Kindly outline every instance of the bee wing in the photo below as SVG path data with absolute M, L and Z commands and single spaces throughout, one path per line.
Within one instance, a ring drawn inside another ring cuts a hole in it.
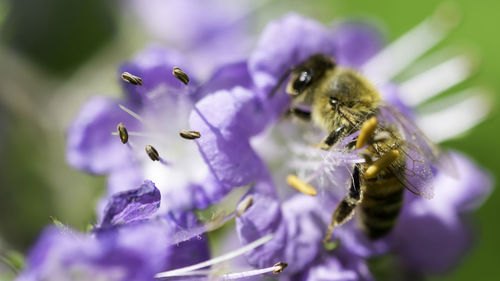
M 432 198 L 433 192 L 432 180 L 434 176 L 431 166 L 452 174 L 454 165 L 450 158 L 441 149 L 425 136 L 423 132 L 410 120 L 397 109 L 389 105 L 382 105 L 378 115 L 379 121 L 381 126 L 389 126 L 392 124 L 396 125 L 404 139 L 403 144 L 400 150 L 406 158 L 406 168 L 401 171 L 395 171 L 396 167 L 391 167 L 395 175 L 402 184 L 409 190 L 415 194 L 428 199 Z
M 404 169 L 400 169 L 399 167 L 391 166 L 390 168 L 393 173 L 400 183 L 404 185 L 408 190 L 417 195 L 424 198 L 429 199 L 433 198 L 434 194 L 434 190 L 433 181 L 434 175 L 431 168 L 429 160 L 422 153 L 419 148 L 406 141 L 399 151 L 405 156 L 406 162 Z

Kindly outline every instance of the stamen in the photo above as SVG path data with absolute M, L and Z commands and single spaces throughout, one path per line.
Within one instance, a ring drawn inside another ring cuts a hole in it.
M 141 117 L 136 113 L 130 109 L 120 104 L 119 107 L 124 111 L 133 117 L 141 122 L 145 123 L 144 119 Z
M 254 197 L 252 195 L 248 195 L 237 205 L 236 210 L 236 215 L 239 217 L 243 215 L 243 213 L 247 211 L 253 204 Z
M 161 278 L 174 276 L 199 269 L 203 268 L 235 258 L 248 252 L 268 242 L 273 238 L 273 234 L 269 234 L 241 248 L 210 260 L 205 261 L 200 263 L 185 267 L 168 271 L 162 272 L 155 275 L 155 278 Z
M 145 147 L 145 151 L 152 161 L 160 161 L 159 153 L 158 152 L 154 147 L 150 145 L 146 145 Z
M 131 131 L 127 131 L 129 137 L 130 136 L 147 137 L 154 137 L 154 135 L 146 133 L 140 132 Z M 119 134 L 119 132 L 113 132 L 110 134 L 118 136 Z
M 488 97 L 488 93 L 481 89 L 469 89 L 452 96 L 427 105 L 417 119 L 417 124 L 429 138 L 436 142 L 440 142 L 458 136 L 472 128 L 481 122 L 487 117 L 491 110 L 491 102 Z
M 197 139 L 201 137 L 201 134 L 199 132 L 190 130 L 190 131 L 183 130 L 179 133 L 182 138 L 192 140 Z
M 442 40 L 447 34 L 458 22 L 460 14 L 455 7 L 440 5 L 433 16 L 428 18 L 385 48 L 372 58 L 361 68 L 363 73 L 371 79 L 377 82 L 384 82 L 390 80 L 418 58 L 429 50 Z
M 399 151 L 397 150 L 391 150 L 383 155 L 382 157 L 377 160 L 367 168 L 364 174 L 364 178 L 367 179 L 375 178 L 380 172 L 394 162 L 399 156 Z
M 124 123 L 119 123 L 117 127 L 117 130 L 120 137 L 121 142 L 124 144 L 126 144 L 128 141 L 128 132 L 126 128 L 123 124 Z
M 356 144 L 356 149 L 359 149 L 363 147 L 367 144 L 369 140 L 372 136 L 375 131 L 377 124 L 377 118 L 374 116 L 364 122 L 361 128 Z
M 121 76 L 123 80 L 134 85 L 142 85 L 143 83 L 142 78 L 139 77 L 131 74 L 127 72 L 123 72 Z
M 299 191 L 303 193 L 308 195 L 315 196 L 317 195 L 317 190 L 312 186 L 306 183 L 299 179 L 296 175 L 291 174 L 287 176 L 286 180 L 287 184 Z
M 172 73 L 174 76 L 186 85 L 189 83 L 189 78 L 187 74 L 184 71 L 178 67 L 174 67 Z
M 271 267 L 266 268 L 247 271 L 234 273 L 230 273 L 219 276 L 215 276 L 214 280 L 232 280 L 251 277 L 268 273 L 273 272 L 271 273 L 277 274 L 281 273 L 289 265 L 283 262 L 279 262 Z M 176 274 L 177 277 L 184 276 L 209 276 L 214 273 L 209 270 L 199 270 L 195 271 L 187 272 Z
M 472 73 L 472 61 L 466 56 L 462 55 L 448 60 L 404 82 L 400 85 L 401 97 L 406 104 L 410 106 L 416 106 L 463 81 Z

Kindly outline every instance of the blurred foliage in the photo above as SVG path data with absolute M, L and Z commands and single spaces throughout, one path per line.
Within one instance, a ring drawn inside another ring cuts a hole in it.
M 86 97 L 94 94 L 93 90 L 119 92 L 116 85 L 108 88 L 108 84 L 117 84 L 116 70 L 118 63 L 144 44 L 135 36 L 123 30 L 135 25 L 126 20 L 118 1 L 85 0 L 11 0 L 0 3 L 0 17 L 1 39 L 10 51 L 0 51 L 2 59 L 0 66 L 0 182 L 0 237 L 8 244 L 0 246 L 25 251 L 35 240 L 40 230 L 50 222 L 49 217 L 54 215 L 64 223 L 81 229 L 94 220 L 95 203 L 105 186 L 103 178 L 93 178 L 74 171 L 64 163 L 64 129 Z M 385 28 L 388 41 L 393 40 L 410 29 L 433 12 L 440 1 L 415 1 L 325 0 L 303 1 L 275 0 L 256 12 L 258 31 L 270 20 L 292 10 L 302 13 L 326 23 L 339 18 L 356 17 L 373 19 Z M 466 82 L 454 88 L 450 92 L 476 85 L 490 88 L 496 98 L 500 92 L 500 80 L 496 78 L 500 72 L 500 39 L 496 34 L 500 21 L 497 15 L 500 5 L 500 1 L 486 0 L 480 1 L 456 0 L 463 12 L 463 22 L 440 46 L 458 46 L 477 54 L 481 59 L 479 72 Z M 500 202 L 500 197 L 496 191 L 477 213 L 478 244 L 455 272 L 445 277 L 437 277 L 431 280 L 468 280 L 480 277 L 491 278 L 496 275 L 497 256 L 500 251 L 500 226 L 496 223 Z M 495 108 L 489 119 L 472 130 L 467 136 L 447 142 L 445 146 L 465 152 L 495 175 L 500 175 L 500 149 L 498 145 L 500 117 Z M 17 60 L 5 63 L 11 51 L 26 57 L 29 61 Z M 70 75 L 80 76 L 78 81 L 67 81 Z M 20 87 L 5 87 L 16 82 Z M 58 93 L 55 101 L 48 98 Z M 51 112 L 52 118 L 42 121 Z M 30 66 L 23 68 L 18 66 L 25 63 Z M 24 73 L 25 69 L 32 71 L 30 75 Z
M 115 29 L 112 10 L 115 5 L 114 1 L 89 0 L 82 1 L 74 0 L 45 0 L 41 1 L 25 0 L 10 0 L 8 4 L 8 15 L 5 21 L 1 35 L 3 40 L 12 48 L 22 53 L 37 63 L 42 67 L 58 74 L 74 71 L 77 67 L 95 53 L 97 49 L 112 39 Z

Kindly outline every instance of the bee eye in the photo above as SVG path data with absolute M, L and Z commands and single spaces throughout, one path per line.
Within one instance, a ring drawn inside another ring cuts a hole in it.
M 331 106 L 336 107 L 338 104 L 339 103 L 337 98 L 335 97 L 330 97 L 330 105 L 333 105 Z
M 309 84 L 312 78 L 312 75 L 310 70 L 304 70 L 302 71 L 301 71 L 298 77 L 293 83 L 293 89 L 299 93 L 303 91 Z

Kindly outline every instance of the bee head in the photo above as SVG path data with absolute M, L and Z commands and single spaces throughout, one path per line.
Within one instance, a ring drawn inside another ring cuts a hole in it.
M 291 78 L 286 88 L 287 93 L 292 96 L 297 96 L 299 95 L 308 89 L 322 78 L 327 70 L 334 68 L 336 64 L 333 58 L 320 54 L 316 54 L 311 56 L 304 62 L 292 68 L 291 74 Z

